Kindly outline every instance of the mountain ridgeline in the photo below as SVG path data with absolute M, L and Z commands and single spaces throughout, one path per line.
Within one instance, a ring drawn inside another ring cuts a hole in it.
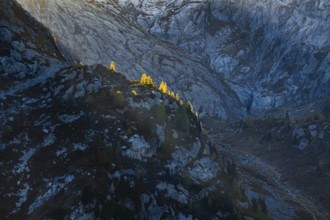
M 325 0 L 302 1 L 298 0 L 247 0 L 232 1 L 222 0 L 176 1 L 128 0 L 64 1 L 18 0 L 30 13 L 57 35 L 60 43 L 72 53 L 73 58 L 92 64 L 97 63 L 108 64 L 109 60 L 115 60 L 120 70 L 130 79 L 136 79 L 141 72 L 145 71 L 158 81 L 165 80 L 175 90 L 180 92 L 183 99 L 191 101 L 202 116 L 209 116 L 231 121 L 241 119 L 249 115 L 262 118 L 267 116 L 284 117 L 287 111 L 292 118 L 300 118 L 308 114 L 305 107 L 310 104 L 324 113 L 330 86 L 329 52 L 330 48 L 329 31 L 330 4 Z

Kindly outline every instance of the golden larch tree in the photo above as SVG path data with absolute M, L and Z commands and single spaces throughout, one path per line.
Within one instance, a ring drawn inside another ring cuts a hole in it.
M 154 84 L 152 78 L 149 76 L 147 76 L 147 83 L 145 84 L 149 85 L 153 85 Z
M 177 101 L 180 101 L 180 97 L 179 93 L 176 93 L 175 98 Z
M 160 91 L 164 93 L 167 93 L 167 89 L 168 91 L 167 86 L 166 82 L 162 81 L 161 82 L 159 88 Z
M 147 77 L 148 77 L 146 73 L 143 73 L 140 79 L 140 83 L 142 84 L 146 84 L 147 82 Z
M 115 72 L 116 71 L 115 62 L 113 61 L 112 60 L 109 66 L 110 71 Z
M 191 112 L 193 112 L 193 106 L 191 102 L 189 101 L 188 100 L 187 104 Z
M 146 85 L 151 85 L 155 86 L 155 83 L 154 83 L 152 78 L 145 73 L 143 73 L 140 80 L 140 83 Z

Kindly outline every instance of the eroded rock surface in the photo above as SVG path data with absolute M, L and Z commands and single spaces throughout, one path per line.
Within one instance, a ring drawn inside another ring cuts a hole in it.
M 145 70 L 159 81 L 164 78 L 172 88 L 180 90 L 185 98 L 191 100 L 200 112 L 206 111 L 212 116 L 224 118 L 241 117 L 248 113 L 259 116 L 269 113 L 274 109 L 279 109 L 282 115 L 294 105 L 311 102 L 317 99 L 322 99 L 330 93 L 330 73 L 329 64 L 330 60 L 329 23 L 330 5 L 322 0 L 308 2 L 295 0 L 289 1 L 271 0 L 257 1 L 253 0 L 245 1 L 157 1 L 145 0 L 133 1 L 129 0 L 85 1 L 33 1 L 19 0 L 28 10 L 55 33 L 66 48 L 73 53 L 75 58 L 90 63 L 100 62 L 107 65 L 111 60 L 115 60 L 122 71 L 127 73 L 128 77 L 137 76 Z M 223 77 L 228 83 L 222 83 Z

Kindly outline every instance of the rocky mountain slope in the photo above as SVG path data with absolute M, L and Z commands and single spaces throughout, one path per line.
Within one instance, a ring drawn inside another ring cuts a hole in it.
M 198 118 L 188 105 L 182 105 L 178 100 L 163 93 L 153 86 L 134 81 L 129 81 L 121 74 L 99 65 L 89 65 L 75 64 L 65 59 L 71 51 L 45 28 L 37 22 L 14 1 L 0 0 L 0 7 L 0 56 L 1 98 L 0 195 L 0 217 L 12 219 L 96 219 L 122 218 L 163 219 L 236 219 L 327 219 L 324 210 L 319 211 L 317 206 L 300 192 L 283 183 L 278 172 L 257 158 L 235 151 L 227 142 L 233 143 L 231 135 L 237 134 L 235 141 L 247 141 L 257 133 L 256 129 L 270 130 L 269 125 L 254 125 L 246 119 L 240 130 L 235 130 L 240 126 L 228 127 L 219 133 L 220 143 L 215 145 L 207 138 Z M 304 124 L 293 131 L 297 148 L 311 149 L 309 144 L 305 147 L 306 139 L 314 144 L 322 142 L 324 146 L 323 154 L 327 156 L 327 148 L 329 141 L 328 120 L 316 118 L 315 127 Z M 225 112 L 238 96 L 223 82 L 223 93 L 234 95 L 222 97 Z M 279 122 L 269 135 L 265 134 L 264 143 L 270 143 L 277 140 L 276 131 L 280 135 L 287 132 Z M 325 158 L 318 169 L 325 175 L 322 184 L 327 180 L 328 165 Z M 211 72 L 210 78 L 195 78 L 213 83 L 219 83 Z M 98 10 L 102 5 L 81 5 L 85 9 Z M 183 60 L 187 53 L 179 50 Z M 171 45 L 164 42 L 166 49 Z M 65 1 L 67 5 L 75 2 Z M 123 66 L 117 64 L 118 70 Z
M 157 1 L 147 0 L 133 1 L 129 0 L 71 1 L 33 1 L 19 0 L 31 13 L 58 35 L 64 46 L 74 53 L 76 58 L 92 63 L 99 62 L 106 64 L 112 59 L 118 60 L 121 69 L 131 77 L 145 69 L 156 79 L 166 79 L 173 88 L 178 89 L 198 107 L 202 105 L 211 116 L 230 119 L 243 117 L 247 113 L 260 116 L 273 113 L 274 107 L 281 116 L 302 104 L 327 97 L 330 91 L 329 64 L 330 60 L 329 23 L 330 7 L 328 1 L 285 1 L 273 0 L 257 1 L 253 0 L 245 1 Z M 230 89 L 222 84 L 225 77 Z M 324 105 L 319 105 L 314 108 L 322 109 Z M 83 46 L 83 52 L 78 51 Z
M 121 15 L 121 11 L 115 10 L 110 10 L 98 2 L 94 1 L 20 1 L 31 14 L 48 27 L 49 27 L 56 37 L 66 50 L 70 51 L 74 59 L 81 60 L 87 64 L 100 63 L 107 66 L 112 59 L 117 63 L 117 69 L 124 73 L 130 79 L 136 79 L 142 72 L 146 72 L 158 81 L 165 80 L 172 90 L 179 91 L 183 99 L 191 101 L 201 114 L 206 113 L 223 118 L 230 118 L 243 115 L 242 106 L 237 96 L 229 86 L 218 76 L 212 73 L 211 69 L 205 64 L 177 46 L 168 43 L 152 36 L 136 25 L 128 21 L 125 16 Z
M 256 115 L 264 115 L 266 111 L 276 108 L 283 108 L 290 109 L 289 105 L 295 102 L 299 104 L 328 96 L 330 83 L 330 43 L 329 34 L 330 4 L 326 1 L 287 1 L 273 0 L 257 1 L 253 0 L 245 1 L 159 1 L 155 4 L 151 1 L 131 1 L 123 0 L 118 2 L 120 10 L 131 22 L 136 24 L 155 36 L 172 43 L 195 55 L 200 60 L 210 67 L 216 74 L 224 76 L 246 107 L 247 112 Z M 112 1 L 102 1 L 107 2 L 110 9 L 117 4 Z

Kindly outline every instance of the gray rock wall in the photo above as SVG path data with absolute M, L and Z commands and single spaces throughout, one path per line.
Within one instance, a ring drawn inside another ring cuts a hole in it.
M 140 0 L 96 1 L 92 2 L 62 1 L 19 0 L 30 12 L 53 31 L 59 40 L 75 58 L 89 64 L 96 63 L 109 64 L 110 60 L 116 60 L 117 69 L 123 72 L 130 78 L 137 78 L 145 71 L 158 81 L 166 80 L 172 89 L 181 92 L 181 96 L 192 102 L 203 113 L 202 106 L 209 115 L 227 119 L 241 117 L 248 113 L 261 116 L 274 109 L 283 109 L 283 113 L 297 104 L 312 102 L 316 99 L 323 99 L 330 94 L 330 24 L 329 20 L 330 8 L 328 1 L 264 0 L 260 1 L 252 0 L 227 1 L 223 0 L 199 1 L 162 1 Z
M 118 71 L 123 72 L 129 79 L 138 79 L 144 71 L 154 78 L 159 84 L 161 80 L 165 80 L 171 90 L 178 91 L 183 99 L 191 101 L 194 105 L 195 109 L 213 116 L 223 118 L 231 118 L 244 115 L 241 104 L 233 90 L 216 75 L 213 72 L 210 68 L 193 55 L 177 46 L 159 39 L 148 33 L 140 27 L 129 21 L 129 14 L 112 2 L 108 4 L 103 4 L 80 1 L 43 1 L 35 0 L 31 1 L 19 0 L 26 9 L 40 21 L 50 28 L 55 35 L 57 39 L 78 61 L 82 60 L 85 64 L 101 63 L 105 65 L 109 65 L 110 61 L 114 59 Z

